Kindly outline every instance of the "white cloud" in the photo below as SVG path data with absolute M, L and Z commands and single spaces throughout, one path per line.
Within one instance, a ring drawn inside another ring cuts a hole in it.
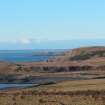
M 31 43 L 31 39 L 26 37 L 23 37 L 18 40 L 20 41 L 16 41 L 19 43 L 24 44 L 30 44 Z
M 38 38 L 33 38 L 24 37 L 20 38 L 20 39 L 16 41 L 16 43 L 25 44 L 29 44 L 34 43 L 39 44 L 43 42 L 46 42 L 47 40 L 40 38 L 36 37 Z

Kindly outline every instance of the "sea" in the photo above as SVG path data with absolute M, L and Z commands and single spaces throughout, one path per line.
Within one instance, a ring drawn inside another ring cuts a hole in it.
M 66 50 L 0 50 L 0 61 L 16 62 L 36 62 L 34 61 L 38 62 L 41 61 L 45 61 L 52 57 L 57 56 L 61 53 L 65 51 Z

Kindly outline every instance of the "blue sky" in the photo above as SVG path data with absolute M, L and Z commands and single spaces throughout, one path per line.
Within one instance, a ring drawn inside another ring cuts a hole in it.
M 29 48 L 37 49 L 41 49 L 46 48 L 44 49 L 61 48 L 70 48 L 74 46 L 75 47 L 95 45 L 105 45 L 104 38 L 105 40 L 105 0 L 0 0 L 0 49 L 31 49 Z

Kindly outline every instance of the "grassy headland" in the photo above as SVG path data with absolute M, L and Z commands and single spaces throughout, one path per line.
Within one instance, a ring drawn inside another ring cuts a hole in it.
M 65 52 L 57 57 L 52 58 L 45 62 L 34 62 L 22 63 L 18 63 L 0 62 L 0 83 L 25 83 L 30 82 L 30 80 L 34 79 L 37 77 L 53 77 L 53 78 L 57 77 L 74 78 L 74 80 L 67 80 L 59 82 L 53 84 L 48 82 L 49 83 L 44 83 L 40 85 L 22 89 L 13 89 L 1 90 L 0 93 L 0 105 L 105 105 L 105 79 L 104 81 L 105 75 L 105 47 L 84 47 L 86 48 L 81 48 L 75 49 Z M 82 78 L 82 80 L 78 79 Z

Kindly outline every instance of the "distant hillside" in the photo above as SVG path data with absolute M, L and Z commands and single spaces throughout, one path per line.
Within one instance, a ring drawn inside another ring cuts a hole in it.
M 105 73 L 105 47 L 84 47 L 80 48 L 79 48 L 68 51 L 66 51 L 62 53 L 58 56 L 55 56 L 54 58 L 47 60 L 49 61 L 35 62 L 24 62 L 18 63 L 2 62 L 1 60 L 0 65 L 0 83 L 10 83 L 8 82 L 15 83 L 25 83 L 30 81 L 37 76 L 41 76 L 45 75 L 49 76 L 50 75 L 45 73 L 51 73 L 51 76 L 53 76 L 52 72 L 53 73 L 67 72 L 71 73 L 72 72 L 80 72 L 79 76 L 80 74 L 82 78 L 85 75 L 86 76 L 88 77 L 88 75 L 86 74 L 95 75 L 94 79 L 97 76 L 99 76 L 98 78 L 103 78 L 105 77 L 104 75 Z M 84 73 L 84 74 L 83 76 L 81 73 Z M 96 73 L 99 72 L 100 74 L 98 74 Z M 101 77 L 100 76 L 101 73 L 102 74 Z M 69 75 L 72 76 L 72 74 Z M 85 74 L 84 72 L 86 72 Z
M 74 61 L 83 60 L 87 60 L 95 58 L 99 58 L 103 57 L 101 58 L 105 57 L 105 47 L 81 47 L 83 48 L 79 48 L 71 50 L 66 52 L 61 56 L 54 58 L 53 61 Z

